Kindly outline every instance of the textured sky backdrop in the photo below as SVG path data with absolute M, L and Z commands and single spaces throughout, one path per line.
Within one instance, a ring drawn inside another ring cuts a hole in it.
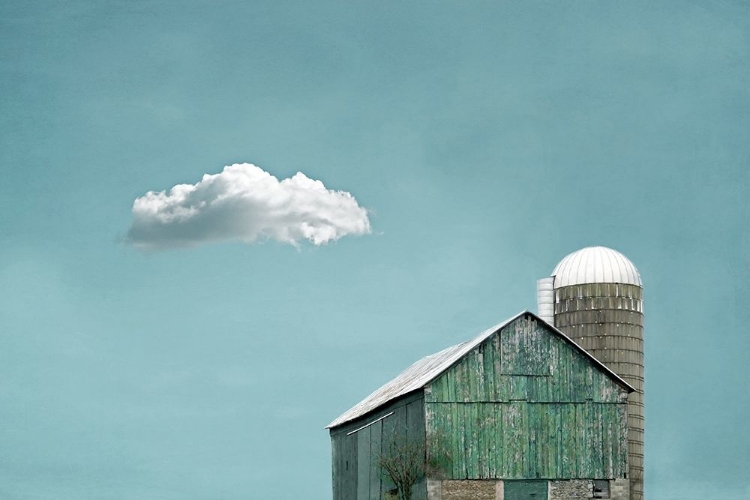
M 750 5 L 742 2 L 457 2 L 31 1 L 4 0 L 0 10 L 0 497 L 15 500 L 151 500 L 330 499 L 330 447 L 324 425 L 419 357 L 459 342 L 523 309 L 535 309 L 535 283 L 569 252 L 594 243 L 625 253 L 640 269 L 646 289 L 646 493 L 651 500 L 750 500 L 750 397 L 747 385 L 750 308 Z M 284 215 L 289 233 L 266 228 L 258 233 L 189 233 L 209 242 L 176 249 L 162 233 L 138 233 L 132 211 L 134 200 L 221 173 L 225 165 L 253 163 L 282 182 L 300 172 L 333 193 L 351 193 L 354 205 L 341 239 L 315 246 L 292 215 Z

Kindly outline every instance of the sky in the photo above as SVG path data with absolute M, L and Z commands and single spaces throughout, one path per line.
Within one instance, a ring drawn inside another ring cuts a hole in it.
M 655 500 L 750 500 L 750 398 L 746 374 L 750 284 L 750 5 L 741 1 L 578 2 L 144 1 L 2 1 L 0 9 L 0 497 L 12 500 L 150 500 L 329 499 L 331 494 L 329 422 L 418 358 L 469 338 L 524 309 L 535 310 L 535 284 L 567 254 L 588 245 L 605 245 L 626 254 L 640 270 L 645 287 L 646 413 L 646 496 Z M 246 196 L 256 179 L 265 182 L 262 196 Z

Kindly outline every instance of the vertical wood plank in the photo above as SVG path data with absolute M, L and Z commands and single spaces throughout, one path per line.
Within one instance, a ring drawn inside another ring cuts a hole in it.
M 370 500 L 370 473 L 371 465 L 370 442 L 370 434 L 371 426 L 357 432 L 355 435 L 357 439 L 357 500 Z
M 382 428 L 383 422 L 381 421 L 372 425 L 370 433 L 370 460 L 371 464 L 370 475 L 370 484 L 369 488 L 370 494 L 370 500 L 379 500 L 383 498 L 383 493 L 381 485 L 381 472 L 378 464 L 382 451 Z

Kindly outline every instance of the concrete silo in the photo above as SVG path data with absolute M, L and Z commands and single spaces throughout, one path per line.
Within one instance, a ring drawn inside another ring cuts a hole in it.
M 643 336 L 643 287 L 639 272 L 629 259 L 617 251 L 604 247 L 589 247 L 574 252 L 563 258 L 553 271 L 551 276 L 537 281 L 538 315 L 562 331 L 636 389 L 628 398 L 628 447 L 630 490 L 630 500 L 643 500 L 644 428 L 644 359 Z

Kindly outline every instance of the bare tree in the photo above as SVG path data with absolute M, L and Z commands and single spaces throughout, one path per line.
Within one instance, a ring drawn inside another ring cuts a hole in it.
M 420 440 L 410 440 L 403 435 L 391 439 L 388 443 L 384 443 L 384 450 L 378 458 L 377 463 L 383 475 L 388 478 L 396 486 L 395 491 L 399 500 L 411 500 L 413 486 L 429 475 L 431 477 L 443 477 L 446 470 L 450 470 L 452 463 L 450 453 L 443 448 L 435 449 L 438 440 L 435 434 L 430 436 L 434 442 L 432 452 L 427 456 L 424 442 Z
M 425 477 L 425 451 L 423 443 L 415 441 L 410 441 L 405 438 L 396 438 L 385 446 L 385 451 L 378 457 L 378 465 L 382 471 L 393 483 L 396 487 L 400 500 L 411 500 L 412 494 L 412 487 Z

